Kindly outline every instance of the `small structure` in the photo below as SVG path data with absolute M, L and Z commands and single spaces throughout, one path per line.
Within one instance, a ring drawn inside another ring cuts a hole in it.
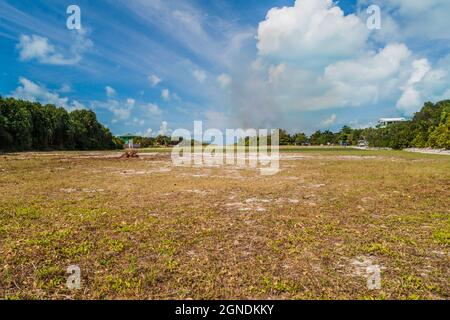
M 142 146 L 139 144 L 135 144 L 132 139 L 138 138 L 137 136 L 129 134 L 126 135 L 117 137 L 120 139 L 124 142 L 124 146 L 125 152 L 120 158 L 121 159 L 140 158 L 136 150 L 134 149 L 138 149 Z
M 388 127 L 390 125 L 397 123 L 399 123 L 407 121 L 407 119 L 403 118 L 381 118 L 378 122 L 378 126 L 382 128 Z
M 367 140 L 363 139 L 362 139 L 358 141 L 358 147 L 363 148 L 368 148 L 369 146 L 369 142 Z
M 137 140 L 139 137 L 135 135 L 129 134 L 125 134 L 127 135 L 119 136 L 117 137 L 122 140 L 124 143 L 124 148 L 127 149 L 138 149 L 142 146 L 140 144 L 136 144 L 132 141 L 135 140 Z

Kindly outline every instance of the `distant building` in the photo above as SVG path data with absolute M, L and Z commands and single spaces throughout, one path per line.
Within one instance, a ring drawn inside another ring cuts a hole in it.
M 118 136 L 119 140 L 120 138 L 124 143 L 124 148 L 135 149 L 139 149 L 141 146 L 142 145 L 133 143 L 133 140 L 136 139 L 136 141 L 139 137 L 135 135 L 129 134 L 121 136 Z
M 381 118 L 378 122 L 378 126 L 381 127 L 386 127 L 393 124 L 398 123 L 404 122 L 408 120 L 404 118 Z
M 369 146 L 369 142 L 367 140 L 363 139 L 362 139 L 358 141 L 358 146 L 361 148 L 368 148 Z

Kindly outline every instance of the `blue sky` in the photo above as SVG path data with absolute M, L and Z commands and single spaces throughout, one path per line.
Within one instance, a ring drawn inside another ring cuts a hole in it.
M 450 18 L 450 1 L 444 0 L 357 0 L 296 0 L 205 1 L 201 0 L 118 0 L 78 1 L 0 0 L 0 94 L 47 103 L 54 103 L 69 109 L 86 108 L 94 110 L 101 121 L 116 134 L 137 133 L 144 135 L 167 133 L 176 128 L 192 128 L 194 120 L 204 120 L 205 127 L 218 129 L 245 127 L 266 128 L 282 127 L 292 131 L 311 132 L 318 129 L 337 129 L 346 124 L 356 127 L 363 127 L 373 124 L 381 117 L 408 116 L 419 110 L 424 102 L 450 98 Z M 82 30 L 69 30 L 66 26 L 66 9 L 73 3 L 81 8 Z M 381 30 L 368 30 L 366 23 L 368 16 L 366 10 L 373 3 L 381 7 Z

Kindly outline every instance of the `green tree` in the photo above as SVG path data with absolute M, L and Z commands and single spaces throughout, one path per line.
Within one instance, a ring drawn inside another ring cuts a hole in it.
M 302 145 L 308 142 L 308 137 L 303 133 L 296 133 L 293 137 L 294 144 L 297 145 Z
M 116 147 L 111 132 L 97 121 L 96 115 L 93 111 L 83 110 L 74 111 L 69 114 L 65 109 L 50 105 L 43 106 L 38 103 L 0 97 L 0 149 L 8 151 L 43 150 L 52 149 L 70 150 L 77 149 L 81 150 L 110 149 Z
M 430 133 L 427 145 L 429 147 L 435 148 L 450 149 L 450 114 L 446 112 L 442 114 L 442 120 L 440 124 Z

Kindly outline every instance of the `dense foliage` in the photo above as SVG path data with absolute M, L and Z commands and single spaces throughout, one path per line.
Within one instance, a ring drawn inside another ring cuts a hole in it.
M 329 131 L 317 131 L 308 138 L 302 133 L 291 135 L 282 130 L 280 132 L 280 145 L 302 145 L 306 144 L 317 145 L 358 145 L 361 141 L 365 141 L 372 147 L 402 149 L 411 147 L 426 148 L 450 149 L 450 100 L 445 100 L 435 104 L 428 102 L 424 106 L 410 121 L 394 124 L 381 128 L 352 129 L 346 126 L 336 133 Z
M 113 137 L 110 131 L 98 122 L 94 112 L 87 110 L 77 110 L 69 113 L 65 109 L 50 105 L 42 106 L 41 104 L 8 98 L 0 98 L 0 150 L 11 151 L 44 150 L 54 149 L 61 150 L 98 150 L 119 148 L 123 147 L 124 142 L 117 137 Z M 409 121 L 390 125 L 386 127 L 355 129 L 345 126 L 336 134 L 328 130 L 315 132 L 309 137 L 303 133 L 289 134 L 284 130 L 280 130 L 280 145 L 357 145 L 363 142 L 373 147 L 400 149 L 412 147 L 450 149 L 450 99 L 433 104 L 429 102 Z M 134 142 L 142 147 L 171 146 L 175 144 L 170 137 L 160 135 L 155 138 L 151 137 L 135 137 Z M 251 141 L 247 137 L 246 145 Z
M 98 150 L 113 149 L 117 147 L 116 142 L 110 131 L 97 121 L 96 115 L 93 111 L 85 110 L 77 110 L 69 113 L 63 108 L 59 108 L 53 105 L 46 105 L 44 106 L 39 103 L 0 97 L 0 150 L 11 151 L 50 150 Z
M 415 114 L 413 118 L 409 121 L 388 126 L 384 128 L 370 129 L 366 129 L 362 131 L 371 146 L 378 147 L 384 147 L 396 149 L 401 149 L 410 147 L 427 148 L 450 149 L 450 100 L 446 100 L 434 104 L 429 102 L 425 104 L 421 111 Z

